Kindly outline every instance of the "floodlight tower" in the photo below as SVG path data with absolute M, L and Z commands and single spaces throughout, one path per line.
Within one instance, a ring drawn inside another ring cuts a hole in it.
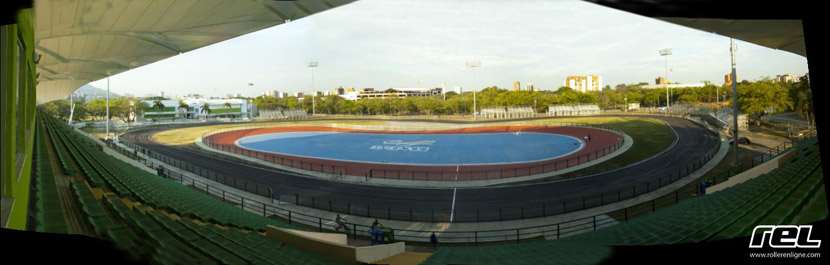
M 109 140 L 110 110 L 110 79 L 109 74 L 108 72 L 107 83 L 106 104 L 106 117 L 105 121 L 106 123 L 105 128 L 106 126 L 105 136 L 105 140 Z
M 670 95 L 668 83 L 668 58 L 672 53 L 671 49 L 669 48 L 665 49 L 659 50 L 659 54 L 665 58 L 665 76 L 664 74 L 665 81 L 664 86 L 665 84 L 666 91 L 667 105 L 666 112 L 669 113 L 670 109 Z
M 319 66 L 317 61 L 310 61 L 307 65 L 311 72 L 311 77 L 312 97 L 312 116 L 316 114 L 316 101 L 315 99 L 316 95 L 316 91 L 314 80 L 314 69 Z
M 472 60 L 474 61 L 467 61 L 465 66 L 469 69 L 473 70 L 481 67 L 481 61 L 477 60 Z M 474 120 L 477 120 L 477 111 L 476 92 L 477 88 L 476 90 L 473 86 L 473 112 Z M 474 79 L 478 79 L 475 76 L 474 77 Z
M 730 38 L 730 45 L 731 67 L 732 92 L 733 114 L 733 143 L 735 163 L 738 164 L 738 150 L 739 152 L 738 143 L 738 101 L 736 67 L 735 54 L 737 50 L 737 47 L 734 41 L 734 39 Z

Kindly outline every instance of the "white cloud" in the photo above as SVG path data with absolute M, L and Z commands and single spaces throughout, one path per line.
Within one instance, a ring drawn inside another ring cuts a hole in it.
M 348 5 L 181 55 L 115 76 L 113 91 L 128 91 L 138 95 L 164 90 L 180 94 L 191 92 L 219 95 L 240 92 L 247 95 L 256 95 L 267 89 L 287 91 L 309 90 L 311 84 L 307 61 L 316 59 L 321 64 L 315 71 L 316 87 L 321 90 L 338 86 L 373 87 L 430 86 L 445 83 L 449 86 L 481 87 L 488 84 L 509 87 L 513 81 L 532 82 L 539 88 L 557 88 L 568 74 L 599 73 L 609 85 L 653 80 L 664 72 L 664 62 L 656 50 L 669 47 L 675 52 L 669 59 L 672 79 L 683 82 L 713 81 L 718 84 L 729 67 L 728 38 L 580 1 L 519 1 L 363 0 Z M 783 73 L 805 73 L 807 68 L 806 58 L 741 42 L 738 58 L 740 79 L 750 79 Z M 464 69 L 464 61 L 479 59 L 483 67 L 474 74 Z M 247 87 L 248 82 L 256 83 L 253 89 Z

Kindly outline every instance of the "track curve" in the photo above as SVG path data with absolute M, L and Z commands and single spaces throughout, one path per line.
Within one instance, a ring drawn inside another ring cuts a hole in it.
M 193 165 L 241 180 L 252 181 L 268 186 L 282 201 L 295 202 L 298 194 L 300 204 L 352 214 L 380 218 L 426 221 L 447 221 L 452 214 L 455 222 L 472 221 L 492 221 L 536 217 L 550 215 L 598 205 L 617 199 L 625 199 L 651 188 L 656 184 L 675 176 L 690 164 L 697 162 L 718 144 L 717 137 L 706 129 L 686 119 L 660 116 L 643 116 L 663 120 L 674 129 L 678 137 L 676 143 L 664 152 L 633 166 L 594 175 L 590 177 L 564 181 L 515 186 L 447 189 L 419 189 L 369 186 L 335 182 L 296 176 L 296 173 L 283 171 L 273 168 L 241 163 L 236 159 L 202 151 L 195 147 L 178 148 L 159 144 L 149 141 L 138 141 L 134 143 L 157 153 L 185 161 Z M 132 132 L 135 139 L 146 139 L 159 129 Z

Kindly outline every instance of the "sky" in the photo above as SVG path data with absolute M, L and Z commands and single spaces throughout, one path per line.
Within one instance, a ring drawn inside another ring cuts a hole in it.
M 671 48 L 673 54 L 668 58 L 669 80 L 685 83 L 708 81 L 721 85 L 724 75 L 730 70 L 729 38 L 577 0 L 542 1 L 476 0 L 362 0 L 300 19 L 204 47 L 115 75 L 110 78 L 111 91 L 120 94 L 143 96 L 157 95 L 164 90 L 166 97 L 195 93 L 210 96 L 222 96 L 239 93 L 245 96 L 258 96 L 268 89 L 291 93 L 329 90 L 340 86 L 357 88 L 434 87 L 476 89 L 494 85 L 510 89 L 514 81 L 533 84 L 537 89 L 554 90 L 562 86 L 566 76 L 577 74 L 598 74 L 608 86 L 623 83 L 654 82 L 655 77 L 665 75 L 666 60 L 657 53 L 660 49 Z M 754 80 L 786 73 L 801 75 L 807 72 L 807 58 L 784 51 L 776 50 L 737 40 L 737 69 L 739 79 Z M 482 67 L 471 69 L 465 66 L 468 61 L 479 61 Z M 106 81 L 100 79 L 90 84 L 105 89 Z M 307 65 L 311 61 L 318 61 L 318 68 L 312 71 Z

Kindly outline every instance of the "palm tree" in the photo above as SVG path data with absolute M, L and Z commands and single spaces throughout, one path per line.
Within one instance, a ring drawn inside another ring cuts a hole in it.
M 179 101 L 179 109 L 184 109 L 185 111 L 185 118 L 189 118 L 190 116 L 191 107 L 183 101 Z
M 202 112 L 205 113 L 206 118 L 208 116 L 210 112 L 210 108 L 208 103 L 206 101 L 204 104 L 203 102 L 202 108 Z
M 155 100 L 153 104 L 153 109 L 155 109 L 159 111 L 162 111 L 165 107 L 161 100 Z

